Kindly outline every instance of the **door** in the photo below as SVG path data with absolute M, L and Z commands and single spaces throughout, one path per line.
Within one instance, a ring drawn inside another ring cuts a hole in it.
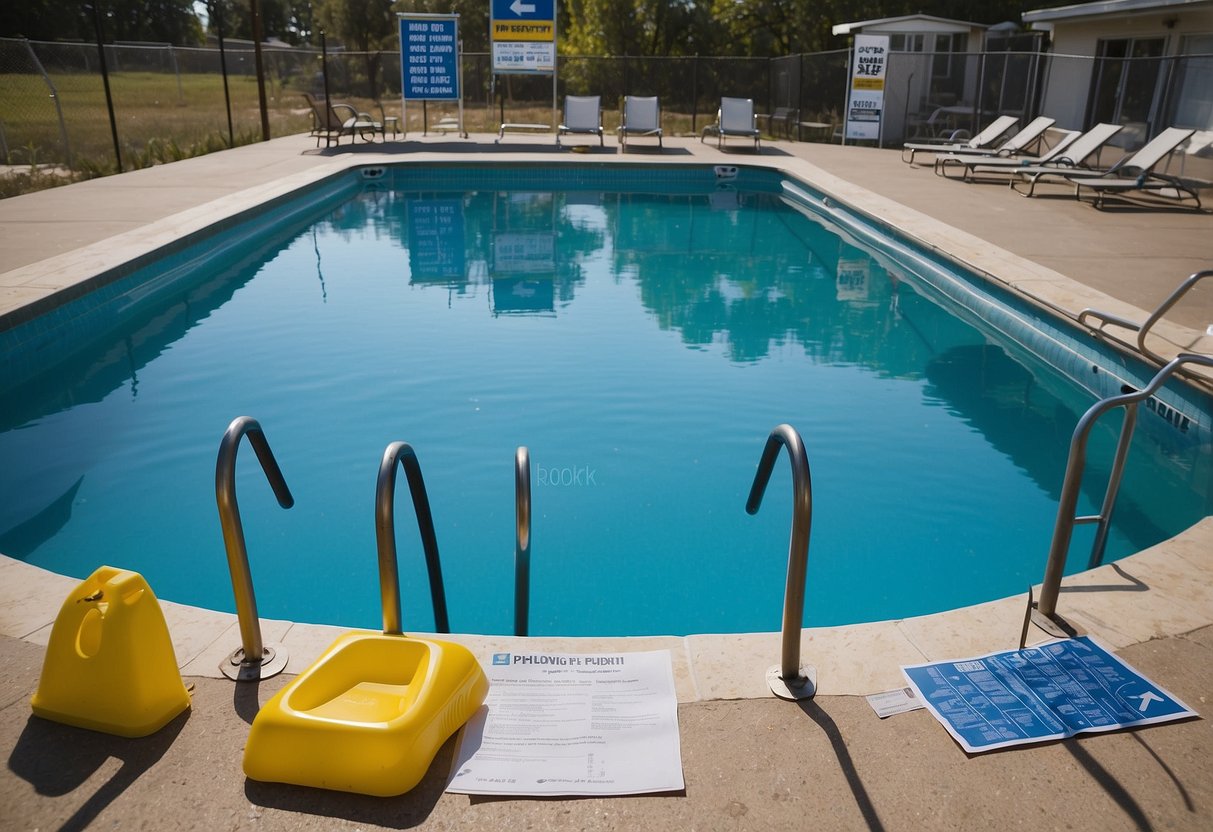
M 1126 132 L 1139 143 L 1144 143 L 1154 132 L 1153 127 L 1157 114 L 1158 92 L 1165 38 L 1141 38 L 1113 39 L 1099 41 L 1087 122 L 1088 127 L 1100 122 L 1108 122 L 1126 125 Z

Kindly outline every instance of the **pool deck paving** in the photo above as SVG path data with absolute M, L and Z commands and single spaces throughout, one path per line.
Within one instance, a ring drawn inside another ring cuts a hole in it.
M 9 764 L 0 777 L 0 829 L 136 827 L 320 829 L 502 827 L 572 829 L 958 828 L 1213 829 L 1213 729 L 1201 719 L 970 757 L 925 710 L 878 720 L 861 695 L 901 686 L 901 664 L 964 657 L 1017 645 L 1026 595 L 923 618 L 804 631 L 802 655 L 819 673 L 819 697 L 801 705 L 775 700 L 765 689 L 762 672 L 779 658 L 778 633 L 631 639 L 538 639 L 531 649 L 578 651 L 669 648 L 675 669 L 686 791 L 675 795 L 537 800 L 476 798 L 442 793 L 453 744 L 448 741 L 422 785 L 403 798 L 375 799 L 246 781 L 239 767 L 248 722 L 256 708 L 331 642 L 338 628 L 265 621 L 265 638 L 289 650 L 287 674 L 250 687 L 216 678 L 218 662 L 239 643 L 233 616 L 163 602 L 181 671 L 194 686 L 192 709 L 152 737 L 133 741 L 66 727 L 30 716 L 29 704 L 57 608 L 76 581 L 0 556 L 0 739 Z M 204 157 L 0 201 L 0 314 L 18 320 L 47 307 L 54 292 L 78 293 L 89 277 L 350 165 L 461 160 L 539 163 L 650 162 L 772 165 L 910 233 L 1064 316 L 1092 305 L 1139 321 L 1189 273 L 1213 267 L 1213 213 L 1092 208 L 1061 196 L 1025 200 L 1003 186 L 949 182 L 900 162 L 897 151 L 781 142 L 766 144 L 759 154 L 667 137 L 667 152 L 559 152 L 549 138 L 473 136 L 468 142 L 436 138 L 317 151 L 307 136 L 294 136 Z M 1058 610 L 1202 714 L 1213 686 L 1213 519 L 1118 563 L 1066 579 Z M 1213 290 L 1197 290 L 1167 315 L 1151 343 L 1159 353 L 1210 349 L 1206 328 L 1213 320 Z M 519 644 L 512 637 L 458 637 L 480 656 Z M 1030 644 L 1047 638 L 1033 628 Z

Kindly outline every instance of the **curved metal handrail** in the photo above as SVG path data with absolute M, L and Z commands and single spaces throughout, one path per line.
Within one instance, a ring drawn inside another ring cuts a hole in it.
M 1213 276 L 1213 270 L 1204 270 L 1192 274 L 1187 278 L 1140 324 L 1114 314 L 1101 312 L 1092 308 L 1086 308 L 1080 312 L 1077 319 L 1080 324 L 1092 326 L 1086 322 L 1088 318 L 1095 318 L 1102 322 L 1098 327 L 1091 327 L 1097 332 L 1102 332 L 1104 326 L 1109 323 L 1137 332 L 1136 345 L 1139 352 L 1159 365 L 1167 364 L 1167 359 L 1146 347 L 1145 340 L 1152 327 L 1197 283 L 1206 278 Z
M 259 423 L 251 417 L 241 416 L 233 420 L 222 437 L 216 463 L 215 483 L 216 499 L 233 587 L 242 645 L 241 649 L 232 654 L 230 665 L 256 666 L 270 659 L 262 640 L 245 539 L 236 495 L 235 476 L 236 457 L 241 438 L 247 435 L 250 442 L 280 506 L 289 510 L 294 504 L 294 500 Z
M 759 509 L 781 445 L 787 448 L 792 468 L 793 488 L 793 510 L 782 626 L 782 652 L 779 679 L 800 698 L 812 695 L 815 684 L 800 666 L 800 648 L 807 567 L 807 557 L 812 515 L 811 477 L 806 453 L 800 435 L 789 424 L 781 424 L 770 433 L 763 451 L 746 505 L 746 512 L 754 516 Z
M 408 443 L 399 441 L 389 444 L 385 450 L 379 469 L 375 497 L 376 534 L 384 634 L 402 634 L 401 609 L 394 517 L 394 501 L 397 460 L 405 470 L 422 540 L 432 597 L 436 630 L 440 633 L 449 633 L 449 623 L 438 549 L 429 502 L 418 460 L 414 451 Z
M 1036 605 L 1037 623 L 1053 632 L 1046 622 L 1056 622 L 1056 605 L 1075 523 L 1099 523 L 1087 568 L 1100 565 L 1127 453 L 1135 427 L 1138 404 L 1153 395 L 1183 364 L 1194 363 L 1213 368 L 1213 355 L 1181 354 L 1163 366 L 1144 388 L 1103 399 L 1092 406 L 1079 420 L 1072 437 L 1054 531 L 1039 600 Z M 1100 514 L 1094 516 L 1074 517 L 1086 459 L 1086 448 L 1091 429 L 1101 416 L 1116 407 L 1126 407 L 1126 413 Z
M 514 631 L 516 636 L 529 636 L 529 593 L 531 546 L 531 481 L 529 452 L 527 447 L 521 446 L 516 450 L 515 463 L 516 539 L 515 556 L 515 612 Z

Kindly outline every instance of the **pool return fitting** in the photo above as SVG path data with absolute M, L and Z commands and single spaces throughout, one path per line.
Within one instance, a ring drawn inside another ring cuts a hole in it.
M 1138 405 L 1148 399 L 1174 374 L 1189 363 L 1213 368 L 1213 356 L 1183 353 L 1164 365 L 1144 388 L 1136 391 L 1129 389 L 1119 395 L 1097 401 L 1079 420 L 1072 437 L 1052 541 L 1038 602 L 1034 602 L 1029 591 L 1028 610 L 1032 622 L 1051 635 L 1062 638 L 1076 636 L 1080 631 L 1057 613 L 1056 606 L 1075 524 L 1098 523 L 1087 565 L 1088 570 L 1101 565 L 1126 459 L 1136 425 Z M 1126 411 L 1100 512 L 1095 515 L 1075 516 L 1080 488 L 1086 461 L 1086 447 L 1092 427 L 1108 411 L 1123 407 Z M 1020 647 L 1026 643 L 1027 622 L 1025 618 Z
M 225 676 L 236 681 L 254 681 L 273 676 L 285 669 L 288 658 L 286 650 L 280 645 L 263 644 L 241 518 L 236 496 L 235 477 L 236 458 L 241 438 L 247 435 L 280 506 L 289 510 L 294 504 L 294 500 L 259 423 L 251 417 L 241 416 L 232 421 L 222 438 L 217 458 L 215 478 L 216 499 L 232 581 L 242 645 L 222 661 L 219 668 Z
M 747 514 L 755 515 L 759 509 L 781 445 L 787 448 L 792 468 L 793 488 L 793 510 L 782 626 L 782 650 L 781 665 L 770 667 L 766 674 L 767 683 L 777 697 L 790 700 L 813 698 L 817 689 L 817 675 L 814 667 L 800 664 L 800 650 L 807 566 L 807 557 L 812 511 L 811 476 L 804 445 L 798 432 L 789 424 L 781 424 L 770 433 L 763 451 L 746 505 Z

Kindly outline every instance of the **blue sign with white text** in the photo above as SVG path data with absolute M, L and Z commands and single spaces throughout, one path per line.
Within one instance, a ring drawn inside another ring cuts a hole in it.
M 965 750 L 972 753 L 1021 744 L 1066 738 L 1080 733 L 1108 731 L 1196 716 L 1194 712 L 1167 691 L 1149 680 L 1086 635 L 1076 639 L 1057 641 L 1030 648 L 1001 652 L 959 661 L 937 662 L 901 668 L 919 698 Z
M 459 58 L 457 17 L 444 18 L 429 15 L 413 17 L 403 16 L 399 18 L 401 45 L 402 96 L 407 100 L 456 100 L 460 98 L 459 81 Z

